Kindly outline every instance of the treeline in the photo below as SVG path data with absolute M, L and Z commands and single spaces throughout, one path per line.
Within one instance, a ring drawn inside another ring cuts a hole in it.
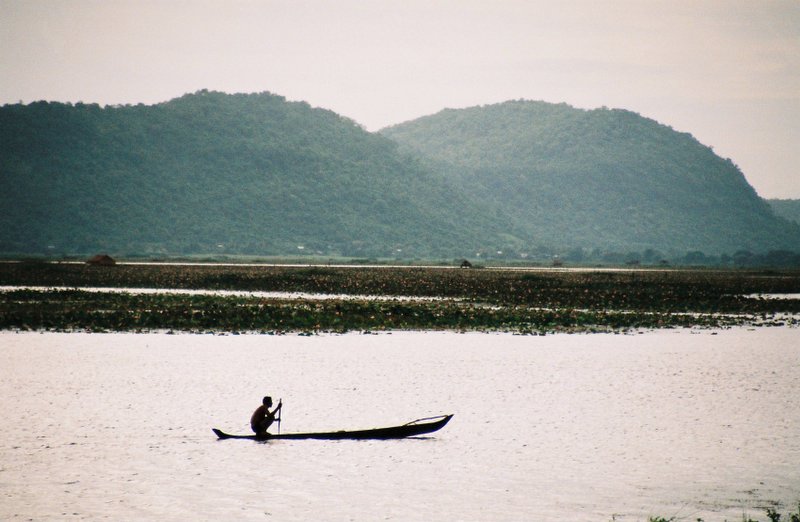
M 800 267 L 800 252 L 785 250 L 771 250 L 762 254 L 744 250 L 737 251 L 732 254 L 723 253 L 718 255 L 710 254 L 697 250 L 688 252 L 682 256 L 668 256 L 653 250 L 648 250 L 643 252 L 630 252 L 626 253 L 612 252 L 594 252 L 587 255 L 581 254 L 569 253 L 563 258 L 567 261 L 579 264 L 591 264 L 596 263 L 614 265 L 641 266 L 678 266 L 711 267 L 738 267 L 742 268 L 761 267 L 791 268 Z
M 731 255 L 723 254 L 718 256 L 712 255 L 707 255 L 700 251 L 689 252 L 681 261 L 683 265 L 695 266 L 752 267 L 800 267 L 800 252 L 785 250 L 772 250 L 762 254 L 755 253 L 744 250 L 740 250 Z
M 512 251 L 483 251 L 467 261 L 474 263 L 502 264 L 544 266 L 603 266 L 654 267 L 735 267 L 740 268 L 763 267 L 791 268 L 800 267 L 800 252 L 787 250 L 771 250 L 765 253 L 757 253 L 746 250 L 739 250 L 733 253 L 709 254 L 699 250 L 690 251 L 683 254 L 667 253 L 653 249 L 647 249 L 643 251 L 607 251 L 599 249 L 591 249 L 575 248 L 565 251 L 542 248 L 530 254 L 522 254 Z M 454 264 L 462 263 L 462 259 L 453 259 Z

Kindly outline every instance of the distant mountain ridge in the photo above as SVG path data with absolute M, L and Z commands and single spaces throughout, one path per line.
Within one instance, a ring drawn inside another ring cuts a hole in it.
M 759 198 L 738 168 L 689 136 L 625 110 L 585 111 L 562 105 L 523 101 L 446 111 L 369 134 L 350 119 L 269 93 L 231 95 L 201 90 L 161 104 L 117 107 L 40 102 L 0 107 L 0 253 L 57 255 L 103 251 L 120 255 L 242 254 L 417 258 L 496 257 L 511 259 L 543 257 L 570 252 L 611 251 L 680 254 L 697 249 L 712 254 L 785 249 L 800 251 L 800 226 L 776 215 L 768 203 Z
M 189 253 L 281 255 L 313 253 L 355 256 L 406 254 L 448 255 L 459 246 L 474 250 L 462 216 L 450 215 L 440 202 L 460 200 L 441 180 L 397 152 L 395 143 L 381 136 L 363 131 L 357 124 L 334 113 L 267 93 L 239 96 L 203 91 L 153 106 L 105 107 L 41 102 L 3 107 L 0 111 L 0 169 L 3 178 L 0 193 L 0 252 L 91 252 L 99 250 L 125 253 L 180 254 Z
M 601 109 L 587 111 L 543 102 L 512 101 L 501 104 L 442 112 L 381 130 L 383 134 L 403 145 L 406 151 L 425 157 L 431 167 L 459 180 L 472 197 L 511 211 L 508 227 L 525 243 L 622 250 L 667 249 L 682 251 L 732 252 L 742 249 L 761 251 L 776 248 L 798 248 L 798 228 L 775 215 L 769 205 L 761 199 L 732 162 L 719 157 L 688 134 L 682 133 L 628 111 Z

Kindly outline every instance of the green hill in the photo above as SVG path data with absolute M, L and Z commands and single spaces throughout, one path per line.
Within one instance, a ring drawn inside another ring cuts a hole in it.
M 441 179 L 398 152 L 395 143 L 331 112 L 269 94 L 233 95 L 203 91 L 161 104 L 102 108 L 96 105 L 48 103 L 4 106 L 0 111 L 0 252 L 88 253 L 98 251 L 147 254 L 231 253 L 260 255 L 316 253 L 348 256 L 453 255 L 461 249 L 474 250 L 470 228 L 486 226 L 449 214 L 443 203 L 469 205 Z
M 643 253 L 644 260 L 696 251 L 715 255 L 740 251 L 800 250 L 800 226 L 775 216 L 767 203 L 756 195 L 738 168 L 689 136 L 629 112 L 618 110 L 587 111 L 539 102 L 513 102 L 441 113 L 373 133 L 332 112 L 268 93 L 231 95 L 202 91 L 160 104 L 110 107 L 41 102 L 0 107 L 0 255 L 111 253 L 115 255 L 299 255 L 452 259 L 457 257 L 549 260 L 553 254 L 595 258 L 608 251 Z
M 800 200 L 792 199 L 769 199 L 768 202 L 776 214 L 790 221 L 800 224 Z
M 512 216 L 507 228 L 521 245 L 539 244 L 565 248 L 677 251 L 700 251 L 715 253 L 800 247 L 800 229 L 775 216 L 768 204 L 757 195 L 732 161 L 721 158 L 690 136 L 628 111 L 600 109 L 587 111 L 543 102 L 513 101 L 495 105 L 445 111 L 380 131 L 412 152 L 424 156 L 433 168 L 461 184 L 473 197 L 505 210 Z

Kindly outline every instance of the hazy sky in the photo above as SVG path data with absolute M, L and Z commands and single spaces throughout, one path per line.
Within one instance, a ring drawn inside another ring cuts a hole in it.
M 800 197 L 800 0 L 370 0 L 273 0 L 251 1 L 221 0 L 0 0 L 0 104 L 42 100 L 113 104 L 160 102 L 204 88 L 229 92 L 271 92 L 336 111 L 374 130 L 449 107 L 457 108 L 522 98 L 567 103 L 584 109 L 604 106 L 630 109 L 692 135 L 738 165 L 762 197 Z

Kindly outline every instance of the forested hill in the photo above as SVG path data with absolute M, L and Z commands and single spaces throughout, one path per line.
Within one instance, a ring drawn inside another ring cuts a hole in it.
M 770 199 L 768 201 L 776 214 L 782 217 L 800 224 L 800 200 L 794 199 Z
M 429 164 L 467 189 L 471 196 L 508 210 L 514 219 L 508 225 L 525 244 L 576 245 L 588 248 L 639 250 L 646 249 L 732 253 L 739 250 L 800 249 L 800 228 L 775 215 L 769 205 L 757 195 L 735 164 L 722 158 L 690 136 L 628 111 L 600 109 L 587 111 L 543 102 L 513 101 L 495 105 L 445 111 L 380 131 L 414 153 L 426 157 Z
M 450 214 L 450 208 L 473 205 L 448 188 L 444 181 L 397 152 L 397 146 L 387 138 L 364 131 L 359 125 L 334 113 L 270 94 L 232 95 L 203 91 L 160 104 L 116 107 L 41 102 L 0 108 L 0 252 L 65 253 L 107 251 L 119 254 L 315 254 L 355 256 L 424 255 L 450 256 L 477 248 L 472 231 L 492 232 L 485 219 L 475 222 L 470 215 Z
M 202 91 L 159 104 L 112 107 L 41 102 L 0 107 L 0 254 L 77 254 L 148 255 L 225 254 L 424 258 L 467 258 L 545 259 L 570 252 L 575 259 L 591 252 L 645 252 L 644 260 L 696 251 L 714 254 L 781 249 L 800 251 L 800 226 L 775 216 L 767 203 L 756 195 L 738 168 L 692 138 L 630 112 L 615 110 L 586 111 L 538 102 L 510 102 L 492 106 L 446 111 L 373 134 L 335 113 L 268 93 L 232 95 Z

